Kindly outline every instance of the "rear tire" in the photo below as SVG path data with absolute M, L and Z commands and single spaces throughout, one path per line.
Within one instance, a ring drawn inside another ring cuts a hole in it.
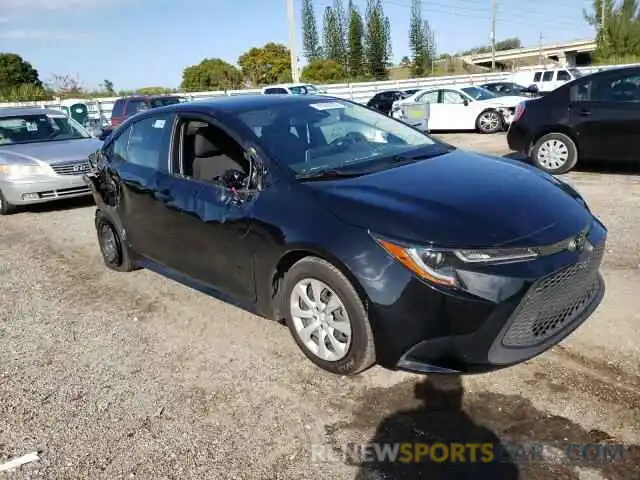
M 575 142 L 567 135 L 560 133 L 551 133 L 543 136 L 535 142 L 531 155 L 532 160 L 536 167 L 550 174 L 561 174 L 566 173 L 573 169 L 577 163 L 578 159 L 578 152 Z
M 294 339 L 307 358 L 324 370 L 339 375 L 356 375 L 375 364 L 375 352 L 374 339 L 367 312 L 360 297 L 352 284 L 340 270 L 325 260 L 315 257 L 305 257 L 292 266 L 284 277 L 281 300 L 288 327 Z
M 15 206 L 9 203 L 4 195 L 0 189 L 0 215 L 7 215 L 11 214 L 15 212 Z
M 138 269 L 133 263 L 131 259 L 131 254 L 129 249 L 114 225 L 102 211 L 96 210 L 95 223 L 100 249 L 105 265 L 111 269 L 120 272 L 129 272 Z

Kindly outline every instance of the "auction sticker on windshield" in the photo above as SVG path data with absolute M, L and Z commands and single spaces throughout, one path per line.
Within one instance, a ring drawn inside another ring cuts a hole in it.
M 342 109 L 346 108 L 343 104 L 336 102 L 321 102 L 323 103 L 318 103 L 310 104 L 310 106 L 318 110 Z

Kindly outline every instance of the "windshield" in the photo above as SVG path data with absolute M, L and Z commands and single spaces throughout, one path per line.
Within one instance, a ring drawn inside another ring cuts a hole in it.
M 351 172 L 380 170 L 388 167 L 391 160 L 411 160 L 416 158 L 416 152 L 420 149 L 420 158 L 446 152 L 446 148 L 426 135 L 400 122 L 362 106 L 335 99 L 325 101 L 311 100 L 307 102 L 284 103 L 263 109 L 244 111 L 235 114 L 243 123 L 253 130 L 259 144 L 280 163 L 288 167 L 298 176 L 321 172 L 346 169 Z M 426 147 L 430 152 L 423 151 Z
M 0 145 L 55 141 L 62 140 L 82 139 L 90 137 L 89 133 L 77 122 L 63 114 L 30 114 L 28 115 L 21 115 L 0 117 Z
M 467 87 L 460 89 L 472 98 L 479 101 L 492 99 L 497 97 L 497 95 L 490 91 L 486 89 L 479 87 Z

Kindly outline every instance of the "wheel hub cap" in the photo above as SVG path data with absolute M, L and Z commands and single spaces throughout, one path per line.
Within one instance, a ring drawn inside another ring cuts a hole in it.
M 492 112 L 488 112 L 483 114 L 480 120 L 481 127 L 485 130 L 492 130 L 498 127 L 499 120 L 496 113 Z
M 538 161 L 542 166 L 548 169 L 556 169 L 561 167 L 568 161 L 569 153 L 567 145 L 563 142 L 555 139 L 545 141 L 539 148 L 537 155 Z
M 314 279 L 304 279 L 297 283 L 292 291 L 290 299 L 290 310 L 295 332 L 301 341 L 312 354 L 325 361 L 338 361 L 347 355 L 351 342 L 351 323 L 343 303 L 334 290 L 321 281 Z

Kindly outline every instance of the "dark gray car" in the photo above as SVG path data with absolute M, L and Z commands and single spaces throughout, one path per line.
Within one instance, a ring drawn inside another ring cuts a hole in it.
M 89 195 L 90 192 L 82 176 L 89 169 L 88 156 L 99 148 L 103 142 L 92 137 L 80 124 L 59 111 L 39 108 L 1 108 L 0 113 L 0 215 L 10 213 L 15 206 L 47 202 L 60 199 Z

